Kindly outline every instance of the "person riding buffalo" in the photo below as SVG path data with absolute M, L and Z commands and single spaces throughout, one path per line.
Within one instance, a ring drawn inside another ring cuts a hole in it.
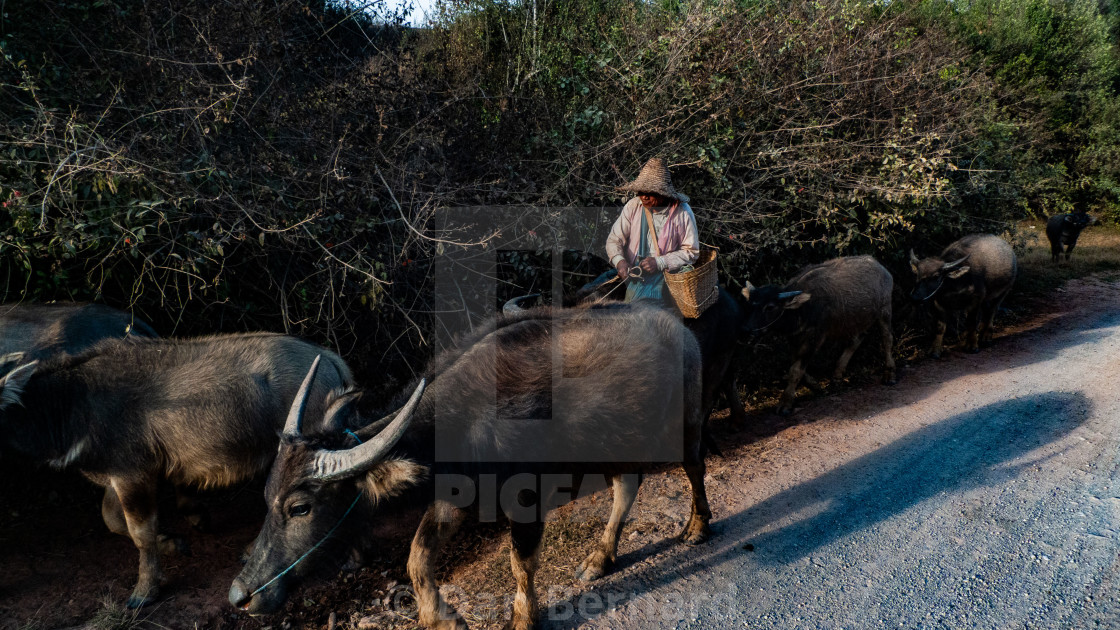
M 696 261 L 699 251 L 697 224 L 687 196 L 674 189 L 669 170 L 661 158 L 652 158 L 642 168 L 637 178 L 618 189 L 637 195 L 625 204 L 606 241 L 606 252 L 620 279 L 627 282 L 625 301 L 629 302 L 640 299 L 667 300 L 663 273 L 675 271 Z

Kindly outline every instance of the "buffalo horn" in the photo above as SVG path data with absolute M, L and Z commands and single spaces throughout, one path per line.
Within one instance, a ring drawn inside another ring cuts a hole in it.
M 395 418 L 386 428 L 371 439 L 350 449 L 339 451 L 320 450 L 315 456 L 311 476 L 322 481 L 333 481 L 356 475 L 368 470 L 388 453 L 403 435 L 410 423 L 412 414 L 420 399 L 426 384 L 426 380 L 421 380 L 408 402 L 397 414 Z
M 302 383 L 291 406 L 283 431 L 285 435 L 296 437 L 300 435 L 300 426 L 305 409 L 310 388 L 317 372 L 321 357 L 321 355 L 317 355 Z
M 507 301 L 503 306 L 503 313 L 507 314 L 513 314 L 525 311 L 526 309 L 520 305 L 521 302 L 530 298 L 539 297 L 540 294 L 532 294 L 528 295 L 520 296 Z
M 322 426 L 329 431 L 339 431 L 345 428 L 344 424 L 346 420 L 352 413 L 354 406 L 361 394 L 361 390 L 354 389 L 343 393 L 335 398 L 328 406 L 323 419 Z
M 916 265 L 920 262 L 919 258 L 916 255 L 912 247 L 909 251 L 909 255 L 911 264 Z
M 803 293 L 803 292 L 799 290 L 797 291 L 780 292 L 777 296 L 779 300 L 784 300 L 792 298 L 797 296 Z
M 958 260 L 944 264 L 941 270 L 945 272 L 950 271 L 959 267 L 965 263 L 968 259 L 970 255 L 965 255 L 964 257 Z

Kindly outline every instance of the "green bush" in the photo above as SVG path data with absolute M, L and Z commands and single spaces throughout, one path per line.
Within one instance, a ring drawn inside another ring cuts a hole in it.
M 363 11 L 338 3 L 101 0 L 93 3 L 7 3 L 1 27 L 0 276 L 7 279 L 3 300 L 92 299 L 134 308 L 163 332 L 183 335 L 264 328 L 304 335 L 342 351 L 369 385 L 391 390 L 432 352 L 434 257 L 460 248 L 453 235 L 437 234 L 437 209 L 452 206 L 618 207 L 616 188 L 653 155 L 669 159 L 678 188 L 692 196 L 705 243 L 721 248 L 724 278 L 760 282 L 783 278 L 801 265 L 841 254 L 873 253 L 897 269 L 910 246 L 928 252 L 968 231 L 1001 232 L 1016 218 L 1090 204 L 1115 216 L 1120 180 L 1116 12 L 1085 1 L 979 0 L 968 6 L 931 0 L 884 3 L 851 0 L 642 2 L 637 0 L 469 0 L 447 3 L 431 29 L 404 29 L 377 3 Z M 541 286 L 547 241 L 537 237 L 523 254 L 505 254 L 506 293 Z

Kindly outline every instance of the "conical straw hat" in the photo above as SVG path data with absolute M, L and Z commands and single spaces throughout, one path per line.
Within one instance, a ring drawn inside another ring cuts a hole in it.
M 661 158 L 651 158 L 642 168 L 637 178 L 631 182 L 619 187 L 621 191 L 637 193 L 653 193 L 683 202 L 689 202 L 689 197 L 675 190 L 672 184 L 670 172 Z

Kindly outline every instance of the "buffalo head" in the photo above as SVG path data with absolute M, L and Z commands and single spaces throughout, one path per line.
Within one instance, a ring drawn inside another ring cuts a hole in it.
M 964 277 L 971 270 L 967 263 L 969 255 L 953 261 L 946 262 L 936 257 L 930 257 L 920 260 L 911 249 L 910 258 L 911 269 L 915 273 L 917 282 L 911 294 L 912 299 L 922 302 L 932 299 L 942 288 L 946 282 Z
M 741 294 L 746 300 L 745 315 L 742 326 L 743 332 L 754 334 L 769 328 L 777 322 L 787 311 L 800 308 L 811 299 L 811 294 L 803 291 L 786 291 L 776 285 L 768 285 L 758 288 L 754 287 L 750 282 L 746 282 Z
M 387 459 L 389 452 L 405 433 L 425 385 L 422 380 L 407 404 L 397 412 L 370 426 L 385 427 L 360 443 L 357 435 L 343 431 L 345 421 L 353 411 L 354 396 L 349 392 L 334 398 L 328 406 L 319 432 L 305 436 L 302 428 L 307 396 L 318 366 L 316 359 L 292 405 L 284 429 L 280 447 L 265 489 L 268 514 L 245 567 L 229 589 L 229 600 L 233 605 L 252 614 L 268 614 L 280 608 L 286 600 L 288 589 L 349 543 L 340 533 L 349 513 L 356 508 L 367 508 L 383 497 L 393 496 L 416 483 L 424 475 L 424 468 L 410 461 Z M 351 518 L 351 522 L 360 523 L 360 519 Z

